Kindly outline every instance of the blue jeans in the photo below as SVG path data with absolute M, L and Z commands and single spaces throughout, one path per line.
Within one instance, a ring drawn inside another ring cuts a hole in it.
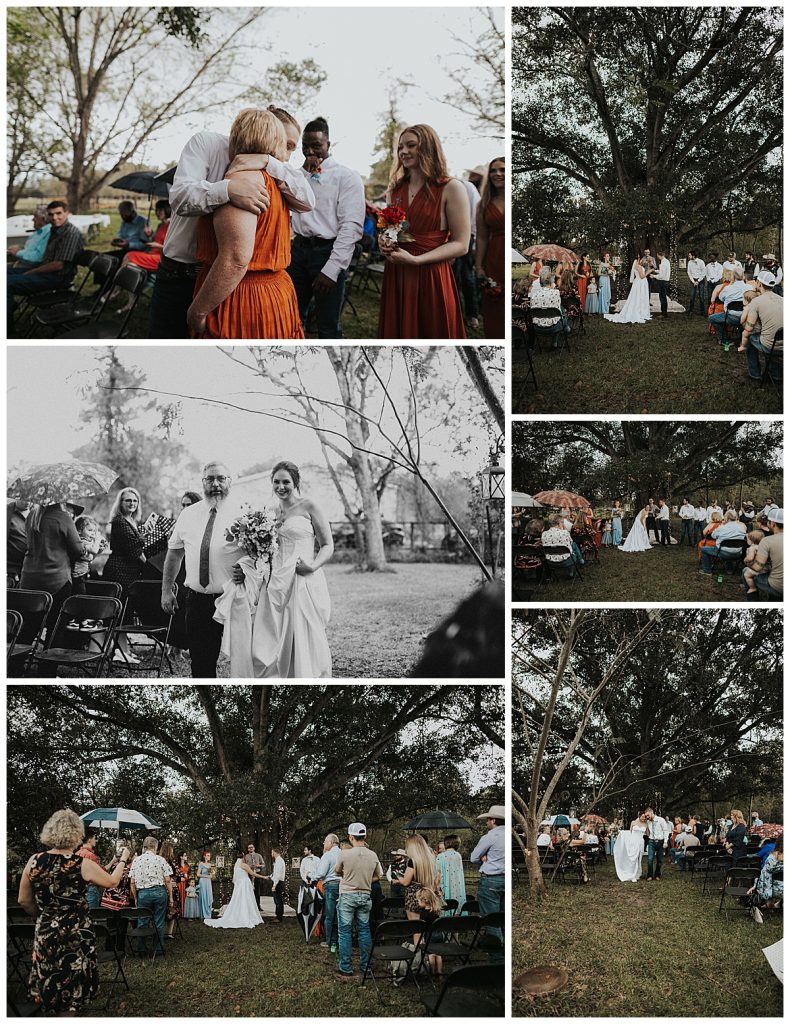
M 690 297 L 687 315 L 692 316 L 695 298 L 699 299 L 700 313 L 704 315 L 706 311 L 704 296 L 705 290 L 705 282 L 703 281 L 696 284 L 692 284 Z
M 481 916 L 491 913 L 496 913 L 502 911 L 505 891 L 505 874 L 492 875 L 480 874 L 477 895 L 477 899 Z M 504 962 L 504 951 L 496 950 L 488 953 L 489 959 L 494 963 Z M 489 934 L 502 940 L 502 933 L 500 929 L 490 929 Z
M 751 334 L 749 340 L 747 351 L 747 363 L 748 373 L 751 378 L 759 380 L 762 376 L 762 372 L 760 362 L 760 354 L 767 356 L 770 351 L 770 347 L 767 347 L 762 344 L 759 334 Z M 778 382 L 782 380 L 781 365 L 772 360 L 770 375 L 773 380 Z M 780 348 L 778 353 L 781 357 L 782 350 Z
M 694 520 L 690 519 L 681 519 L 682 529 L 679 545 L 683 544 L 684 539 L 688 539 L 689 546 L 694 546 Z
M 353 973 L 352 950 L 352 929 L 356 920 L 361 969 L 366 971 L 372 948 L 372 942 L 369 924 L 372 901 L 370 893 L 362 892 L 341 893 L 338 904 L 337 913 L 339 924 L 339 970 L 347 974 Z
M 337 908 L 339 897 L 339 881 L 331 883 L 325 884 L 324 891 L 324 918 L 325 940 L 331 946 L 338 942 Z
M 694 539 L 695 543 L 703 539 L 704 537 L 704 532 L 705 522 L 702 520 L 698 520 L 694 519 Z
M 96 909 L 100 908 L 103 891 L 101 887 L 89 883 L 87 887 L 86 899 L 89 909 Z
M 67 289 L 71 280 L 71 275 L 63 272 L 41 273 L 28 273 L 28 267 L 12 267 L 7 268 L 7 331 L 10 336 L 12 332 L 15 303 L 15 296 L 22 296 L 60 289 Z
M 335 287 L 329 294 L 318 294 L 313 291 L 313 283 L 330 258 L 335 239 L 305 238 L 296 234 L 292 242 L 291 263 L 287 270 L 293 282 L 296 293 L 300 316 L 304 328 L 307 321 L 308 310 L 312 300 L 314 304 L 319 339 L 336 339 L 342 337 L 340 319 L 345 289 L 346 271 L 342 270 L 338 275 Z
M 708 317 L 709 323 L 714 327 L 719 343 L 722 344 L 726 341 L 723 330 L 725 323 L 729 323 L 735 325 L 740 323 L 740 316 L 730 316 L 727 312 L 714 313 Z
M 142 908 L 150 908 L 153 912 L 154 924 L 158 933 L 162 949 L 164 951 L 164 941 L 165 921 L 168 901 L 167 890 L 165 886 L 157 886 L 137 891 L 137 907 Z M 146 923 L 146 918 L 138 918 L 137 927 L 144 927 Z M 144 940 L 140 948 L 141 953 L 145 951 L 145 945 Z
M 754 577 L 753 582 L 757 590 L 771 597 L 781 600 L 783 596 L 783 592 L 777 590 L 768 583 L 770 572 L 764 572 Z
M 660 878 L 664 854 L 664 846 L 662 840 L 655 840 L 649 839 L 647 850 L 648 855 L 647 878 Z

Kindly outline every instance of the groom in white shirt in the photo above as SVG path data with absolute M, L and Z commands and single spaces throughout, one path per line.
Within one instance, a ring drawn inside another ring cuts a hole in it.
M 664 818 L 656 814 L 652 808 L 647 808 L 645 812 L 647 820 L 648 854 L 647 881 L 661 880 L 661 871 L 665 849 L 672 831 L 667 822 Z
M 655 279 L 657 287 L 662 318 L 668 318 L 668 308 L 667 297 L 671 274 L 671 264 L 663 252 L 657 251 L 658 266 Z
M 325 119 L 318 117 L 306 125 L 302 139 L 302 149 L 305 159 L 301 172 L 312 187 L 316 198 L 316 206 L 312 211 L 293 214 L 292 225 L 295 233 L 292 243 L 291 264 L 288 269 L 296 291 L 301 321 L 305 327 L 311 300 L 314 304 L 319 339 L 336 339 L 341 337 L 340 320 L 344 297 L 347 271 L 354 255 L 355 246 L 362 237 L 365 212 L 364 188 L 359 173 L 339 164 L 330 154 L 329 126 Z

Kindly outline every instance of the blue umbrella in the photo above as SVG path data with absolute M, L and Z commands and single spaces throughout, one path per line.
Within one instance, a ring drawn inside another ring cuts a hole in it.
M 80 816 L 86 825 L 98 828 L 103 828 L 119 830 L 123 828 L 132 829 L 158 829 L 162 827 L 148 816 L 138 811 L 116 807 L 114 808 L 97 808 Z

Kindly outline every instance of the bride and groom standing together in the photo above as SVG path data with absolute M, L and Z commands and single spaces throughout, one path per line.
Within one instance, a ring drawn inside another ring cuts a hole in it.
M 615 314 L 605 314 L 604 319 L 616 323 L 627 324 L 632 323 L 641 324 L 651 321 L 650 294 L 650 281 L 655 279 L 662 318 L 668 318 L 668 289 L 671 276 L 671 265 L 665 254 L 659 250 L 654 258 L 649 249 L 645 249 L 641 257 L 635 258 L 632 265 L 629 279 L 631 287 L 628 297 L 622 310 Z
M 657 506 L 651 497 L 643 508 L 636 515 L 633 524 L 625 541 L 618 549 L 627 553 L 638 553 L 652 549 L 648 531 L 652 529 L 659 543 L 663 546 L 671 545 L 670 528 L 670 510 L 668 504 L 662 497 Z
M 330 597 L 323 568 L 335 551 L 327 517 L 311 498 L 301 496 L 299 468 L 285 460 L 275 465 L 270 477 L 277 502 L 275 531 L 277 539 L 268 580 L 263 566 L 252 567 L 250 558 L 244 559 L 238 543 L 228 532 L 242 510 L 230 500 L 232 477 L 223 462 L 208 462 L 202 473 L 204 499 L 181 510 L 168 542 L 168 551 L 163 568 L 162 609 L 172 615 L 182 597 L 181 587 L 176 597 L 173 587 L 183 562 L 185 569 L 185 627 L 191 662 L 191 675 L 195 678 L 216 678 L 220 652 L 230 658 L 232 678 L 330 678 L 333 670 L 326 630 L 330 615 Z
M 645 839 L 647 839 L 647 881 L 660 880 L 665 848 L 666 849 L 673 830 L 665 819 L 656 813 L 649 806 L 632 821 L 629 830 L 623 829 L 618 833 L 613 850 L 615 869 L 619 880 L 623 882 L 639 882 L 642 874 L 642 860 L 645 849 Z

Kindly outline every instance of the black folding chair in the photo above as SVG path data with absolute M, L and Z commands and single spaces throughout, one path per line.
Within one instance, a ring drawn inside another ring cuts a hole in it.
M 122 601 L 123 592 L 123 588 L 121 584 L 115 581 L 95 579 L 88 578 L 84 582 L 86 596 L 112 597 Z
M 29 981 L 29 975 L 32 962 L 32 954 L 35 935 L 35 922 L 27 921 L 9 921 L 7 925 L 7 963 L 9 975 L 13 974 L 16 982 L 26 989 Z
M 97 287 L 96 291 L 90 296 L 83 298 L 77 295 L 72 299 L 63 303 L 50 305 L 46 308 L 37 310 L 33 317 L 34 330 L 42 327 L 58 330 L 64 328 L 75 328 L 80 324 L 87 323 L 99 312 L 102 300 L 107 294 L 112 285 L 113 272 L 117 264 L 111 257 L 99 254 L 92 259 L 89 265 L 89 274 L 92 274 Z
M 480 917 L 478 929 L 470 945 L 470 954 L 476 952 L 483 953 L 487 955 L 493 952 L 502 952 L 504 947 L 505 911 L 499 911 L 486 914 Z
M 783 328 L 777 330 L 769 351 L 765 359 L 765 364 L 759 387 L 763 388 L 767 380 L 769 380 L 777 392 L 781 392 L 781 385 L 769 373 L 769 369 L 771 362 L 779 359 L 783 361 L 783 357 L 782 350 L 776 351 L 777 342 L 783 341 Z
M 438 1017 L 471 1018 L 505 1017 L 505 964 L 480 964 L 460 967 L 445 977 L 440 993 L 424 993 L 421 998 L 429 1016 Z
M 726 871 L 719 906 L 719 913 L 724 909 L 725 921 L 729 921 L 727 900 L 735 900 L 736 906 L 732 909 L 740 909 L 748 914 L 751 905 L 746 898 L 749 890 L 754 884 L 759 871 L 747 868 L 733 867 Z
M 703 896 L 707 893 L 710 885 L 710 889 L 713 890 L 717 882 L 723 883 L 727 872 L 732 866 L 732 858 L 729 856 L 716 855 L 709 858 L 706 864 L 703 888 Z
M 522 383 L 519 394 L 519 400 L 531 383 L 538 390 L 538 382 L 532 357 L 531 350 L 534 345 L 534 340 L 526 323 L 527 314 L 521 306 L 513 306 L 511 326 L 513 347 L 514 351 L 523 348 L 526 355 L 528 370 L 526 377 Z
M 479 904 L 476 899 L 470 898 L 461 906 L 460 915 L 479 915 Z
M 740 318 L 743 311 L 743 301 L 733 301 L 728 306 L 726 310 L 726 316 L 722 328 L 722 333 L 725 343 L 732 343 L 740 340 L 742 332 Z
M 7 608 L 20 613 L 23 619 L 23 625 L 16 641 L 13 653 L 8 655 L 8 663 L 9 675 L 23 674 L 29 657 L 42 643 L 42 633 L 53 603 L 52 595 L 45 591 L 18 589 L 7 589 Z
M 384 897 L 380 908 L 385 920 L 393 916 L 401 916 L 405 911 L 405 897 L 394 896 Z
M 107 963 L 115 965 L 115 973 L 108 982 L 109 988 L 106 1001 L 103 1008 L 105 1010 L 109 1009 L 115 989 L 115 986 L 122 983 L 129 992 L 130 987 L 123 968 L 123 956 L 124 946 L 119 944 L 117 940 L 117 933 L 109 926 L 98 919 L 93 925 L 93 929 L 96 939 L 96 953 L 101 975 L 101 965 Z
M 458 960 L 462 965 L 468 962 L 471 952 L 471 948 L 479 930 L 481 918 L 476 915 L 440 917 L 423 933 L 421 947 L 424 954 L 423 964 L 428 972 L 433 985 L 433 978 L 430 974 L 428 957 L 432 955 L 439 956 L 444 960 Z M 463 942 L 465 936 L 469 941 Z
M 543 351 L 539 343 L 541 339 L 548 340 L 552 343 L 551 348 L 557 350 L 565 349 L 570 352 L 569 333 L 565 328 L 565 322 L 562 310 L 557 308 L 546 308 L 539 307 L 531 309 L 531 321 L 529 330 L 538 351 Z M 536 317 L 540 319 L 549 319 L 557 321 L 549 326 L 540 325 L 535 322 Z
M 735 538 L 724 539 L 719 542 L 717 552 L 711 566 L 711 571 L 715 573 L 720 560 L 725 566 L 729 565 L 734 566 L 736 571 L 740 568 L 740 564 L 746 551 L 746 542 L 745 537 L 743 539 Z
M 142 634 L 151 640 L 154 651 L 159 650 L 159 657 L 156 675 L 160 678 L 164 659 L 167 655 L 167 648 L 173 615 L 165 613 L 161 606 L 161 583 L 156 580 L 137 580 L 129 586 L 123 614 L 120 621 L 125 624 L 117 625 L 115 631 L 116 635 Z M 126 663 L 124 667 L 130 672 L 141 671 L 150 674 L 149 666 L 143 664 L 134 667 L 127 659 L 124 651 L 118 647 Z M 178 584 L 173 584 L 174 595 L 178 597 Z M 134 621 L 129 622 L 130 612 Z M 168 657 L 168 666 L 172 669 Z
M 544 557 L 544 578 L 551 579 L 555 572 L 562 573 L 573 582 L 578 578 L 581 583 L 583 579 L 578 561 L 574 556 L 572 549 L 566 545 L 543 545 L 542 550 Z M 549 555 L 562 556 L 563 562 L 572 559 L 572 565 L 563 564 L 558 561 L 552 561 Z
M 99 677 L 106 665 L 114 638 L 114 630 L 121 613 L 121 603 L 118 599 L 92 596 L 72 595 L 63 604 L 55 626 L 48 636 L 43 650 L 30 656 L 39 666 L 46 665 L 56 668 L 62 665 L 78 670 L 93 670 L 94 677 Z M 88 621 L 93 624 L 85 629 L 80 624 Z
M 153 961 L 159 949 L 161 955 L 165 954 L 165 949 L 156 927 L 153 910 L 148 907 L 127 907 L 117 911 L 119 916 L 126 919 L 127 925 L 125 936 L 125 956 L 147 956 L 145 948 L 150 938 L 152 942 L 151 961 Z M 139 924 L 140 919 L 147 923 Z
M 404 921 L 383 921 L 377 928 L 372 940 L 371 954 L 362 977 L 363 988 L 368 977 L 372 979 L 380 1001 L 383 1001 L 375 972 L 375 964 L 385 964 L 391 971 L 394 964 L 403 964 L 405 968 L 405 977 L 411 977 L 419 992 L 419 984 L 412 964 L 421 948 L 421 940 L 427 926 L 423 921 L 402 920 Z M 419 936 L 417 945 L 413 944 L 415 935 Z
M 7 666 L 13 655 L 15 645 L 19 637 L 23 624 L 23 617 L 18 611 L 11 609 L 7 609 Z
M 140 297 L 147 284 L 147 272 L 132 265 L 128 265 L 117 271 L 112 285 L 117 291 L 126 293 L 132 300 L 124 318 L 119 323 L 103 319 L 109 303 L 104 303 L 93 321 L 73 331 L 55 336 L 64 340 L 89 339 L 119 339 L 125 336 L 124 332 L 134 312 Z

